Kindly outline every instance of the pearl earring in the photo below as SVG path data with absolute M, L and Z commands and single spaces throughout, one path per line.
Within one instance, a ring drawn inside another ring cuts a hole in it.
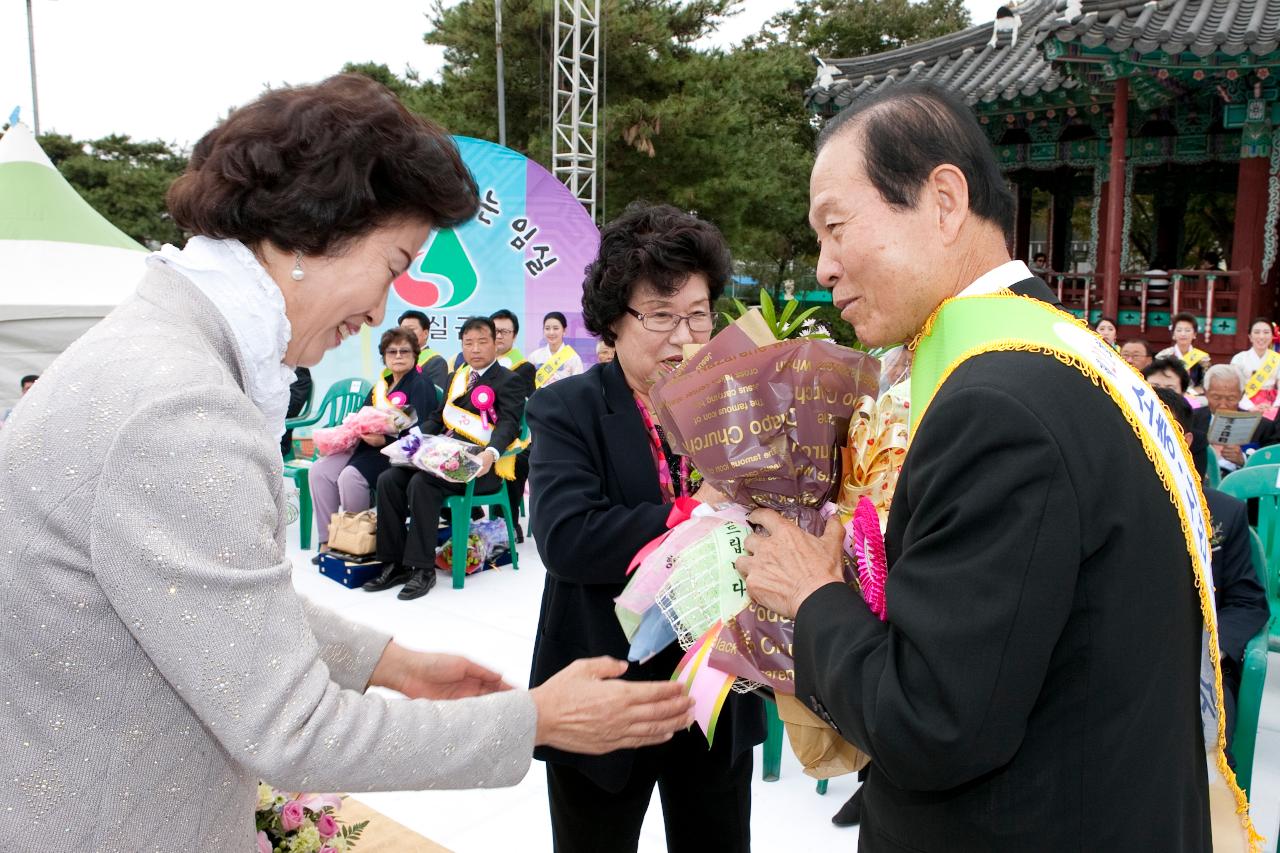
M 298 252 L 295 260 L 295 265 L 291 273 L 291 278 L 295 281 L 300 281 L 304 278 L 305 273 L 301 266 L 301 252 Z

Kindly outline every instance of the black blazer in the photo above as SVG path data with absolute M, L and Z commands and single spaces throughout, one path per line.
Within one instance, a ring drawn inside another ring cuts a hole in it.
M 1223 653 L 1237 669 L 1242 662 L 1245 647 L 1266 622 L 1269 612 L 1265 589 L 1252 563 L 1250 536 L 1245 503 L 1217 490 L 1205 488 L 1204 492 L 1212 524 L 1213 535 L 1212 572 L 1218 620 L 1219 643 Z
M 1205 757 L 1198 703 L 1201 624 L 1198 597 L 1177 514 L 1130 425 L 1110 399 L 1076 369 L 1042 354 L 1000 351 L 968 359 L 942 384 L 912 439 L 887 523 L 887 623 L 871 615 L 858 593 L 840 583 L 824 586 L 802 603 L 795 628 L 797 695 L 873 758 L 864 790 L 860 851 L 1206 851 L 1211 849 Z M 1014 289 L 1052 303 L 1049 289 L 1036 278 Z
M 525 398 L 523 392 L 523 383 L 510 371 L 495 362 L 478 378 L 477 383 L 490 386 L 494 391 L 497 420 L 488 445 L 502 452 L 520 435 L 522 418 L 524 414 Z M 441 434 L 447 429 L 443 421 L 444 400 L 430 415 L 422 420 L 421 430 L 428 434 Z M 470 400 L 470 395 L 464 392 L 455 402 L 460 408 L 478 414 L 478 410 Z M 448 396 L 456 370 L 444 387 L 444 398 Z
M 604 655 L 626 660 L 629 646 L 615 615 L 613 599 L 622 592 L 627 580 L 626 569 L 637 550 L 664 531 L 671 506 L 664 501 L 650 448 L 650 439 L 620 367 L 615 361 L 544 387 L 529 399 L 528 420 L 532 435 L 531 455 L 532 531 L 547 572 L 533 656 L 531 686 L 537 686 L 576 659 Z M 732 694 L 717 729 L 717 740 L 729 737 L 733 756 L 765 740 L 763 701 L 755 695 Z M 629 776 L 634 751 L 619 751 L 595 758 L 540 747 L 534 753 L 540 759 L 574 766 L 607 790 L 620 791 Z M 675 643 L 646 664 L 633 664 L 625 677 L 636 680 L 667 680 L 683 654 Z

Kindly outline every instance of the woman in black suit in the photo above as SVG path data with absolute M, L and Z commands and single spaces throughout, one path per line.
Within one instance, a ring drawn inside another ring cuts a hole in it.
M 547 572 L 533 660 L 531 684 L 538 685 L 575 659 L 604 655 L 626 659 L 629 645 L 615 616 L 613 599 L 624 589 L 628 563 L 642 546 L 663 532 L 674 500 L 685 495 L 716 503 L 724 498 L 708 486 L 694 487 L 688 461 L 673 454 L 660 427 L 653 424 L 649 392 L 657 377 L 680 362 L 683 344 L 708 341 L 713 323 L 712 306 L 730 277 L 728 248 L 716 227 L 669 206 L 633 206 L 602 231 L 600 250 L 584 281 L 583 314 L 586 328 L 616 349 L 616 360 L 546 387 L 530 398 L 532 529 Z M 663 745 L 590 757 L 544 748 L 534 752 L 547 766 L 553 833 L 557 852 L 635 850 L 655 783 L 661 794 L 669 851 L 749 851 L 751 748 L 765 738 L 763 702 L 756 696 L 733 694 L 727 703 L 711 748 L 697 728 L 680 732 Z M 682 654 L 675 644 L 643 665 L 632 665 L 626 679 L 667 680 Z

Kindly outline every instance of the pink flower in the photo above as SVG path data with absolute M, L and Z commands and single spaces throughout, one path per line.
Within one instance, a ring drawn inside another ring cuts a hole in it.
M 305 808 L 313 812 L 319 812 L 328 807 L 335 810 L 340 810 L 342 805 L 342 798 L 336 794 L 331 793 L 327 794 L 311 794 L 300 798 Z
M 339 829 L 338 823 L 334 817 L 327 813 L 322 813 L 316 820 L 316 828 L 320 836 L 325 839 L 331 838 L 338 833 Z
M 258 853 L 272 853 L 272 846 L 268 837 L 264 831 L 259 831 L 257 834 L 257 847 Z
M 292 831 L 300 827 L 306 818 L 303 805 L 300 801 L 295 799 L 285 804 L 281 812 L 281 825 L 285 831 Z
M 330 846 L 326 845 L 327 846 L 322 847 L 319 853 L 339 853 L 336 849 Z

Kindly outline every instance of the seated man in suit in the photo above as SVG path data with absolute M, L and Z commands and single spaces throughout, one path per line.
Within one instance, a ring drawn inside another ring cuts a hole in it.
M 507 448 L 518 439 L 524 403 L 520 380 L 498 363 L 493 321 L 484 316 L 466 320 L 459 334 L 466 363 L 449 376 L 443 407 L 422 421 L 423 433 L 448 435 L 483 446 L 481 470 L 476 479 L 475 493 L 490 493 L 498 490 L 501 480 L 493 468 Z M 377 484 L 377 557 L 387 565 L 379 576 L 362 587 L 367 591 L 380 591 L 402 583 L 406 584 L 397 597 L 409 601 L 427 594 L 436 582 L 435 560 L 438 525 L 445 496 L 465 492 L 465 484 L 453 483 L 414 468 L 393 467 L 379 476 Z M 496 423 L 490 425 L 472 399 L 472 391 L 479 386 L 489 386 L 495 394 Z M 469 519 L 455 519 L 453 523 L 468 523 Z
M 1192 418 L 1190 431 L 1192 435 L 1190 449 L 1197 472 L 1202 477 L 1206 476 L 1207 454 L 1207 434 L 1211 419 L 1211 412 L 1200 397 L 1191 398 L 1186 396 L 1191 384 L 1189 374 L 1179 358 L 1164 358 L 1148 359 L 1148 364 L 1139 370 L 1153 389 L 1166 388 L 1182 395 L 1192 409 Z
M 1266 623 L 1269 613 L 1266 591 L 1253 565 L 1245 503 L 1217 490 L 1205 488 L 1204 492 L 1211 519 L 1212 572 L 1221 658 L 1227 728 L 1228 748 L 1235 728 L 1237 698 L 1240 687 L 1245 646 Z M 1190 405 L 1177 393 L 1165 388 L 1157 388 L 1156 393 L 1171 412 L 1189 443 L 1192 412 Z

